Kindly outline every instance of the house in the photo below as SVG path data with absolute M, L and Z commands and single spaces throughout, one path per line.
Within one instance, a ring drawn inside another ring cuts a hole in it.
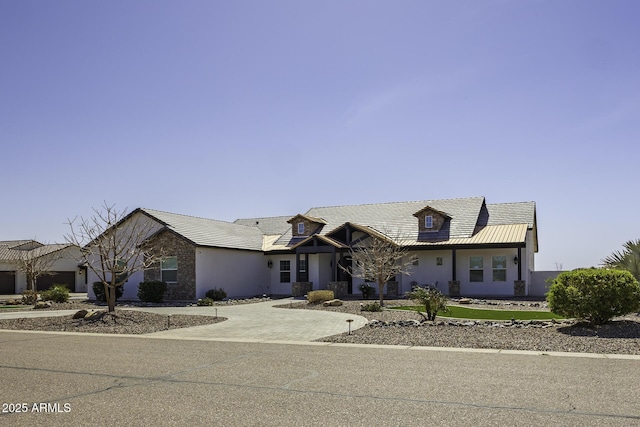
M 34 240 L 19 240 L 15 241 L 0 241 L 0 294 L 19 294 L 27 289 L 27 276 L 19 267 L 19 259 L 50 259 L 46 263 L 50 274 L 43 275 L 37 278 L 36 285 L 38 290 L 45 290 L 55 284 L 64 284 L 73 292 L 86 292 L 86 272 L 77 262 L 79 251 L 78 247 L 66 244 L 43 244 Z
M 233 223 L 164 212 L 150 209 L 136 209 L 127 218 L 137 215 L 154 222 L 155 226 L 148 240 L 153 247 L 163 248 L 164 260 L 154 268 L 134 274 L 125 285 L 123 299 L 136 299 L 138 282 L 145 280 L 162 280 L 168 283 L 167 300 L 192 300 L 203 297 L 208 289 L 223 288 L 231 298 L 264 294 L 285 295 L 302 295 L 312 289 L 331 289 L 339 295 L 360 295 L 359 287 L 365 280 L 353 278 L 343 270 L 351 265 L 350 248 L 366 241 L 369 235 L 383 235 L 404 247 L 416 258 L 410 276 L 400 276 L 386 287 L 389 296 L 400 295 L 410 290 L 413 284 L 431 284 L 449 295 L 486 296 L 528 296 L 535 254 L 538 250 L 535 202 L 487 204 L 484 197 L 312 208 L 306 212 L 290 216 L 238 219 Z

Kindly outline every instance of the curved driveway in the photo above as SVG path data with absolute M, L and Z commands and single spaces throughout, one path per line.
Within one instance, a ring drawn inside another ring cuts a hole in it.
M 215 315 L 217 308 L 217 315 L 229 319 L 220 323 L 158 332 L 145 335 L 149 337 L 234 341 L 252 342 L 269 341 L 311 341 L 328 336 L 347 332 L 349 327 L 347 320 L 352 319 L 351 330 L 361 328 L 367 323 L 367 319 L 361 316 L 317 310 L 291 309 L 273 307 L 279 305 L 285 305 L 295 300 L 290 298 L 259 303 L 235 305 L 226 305 L 210 307 L 149 307 L 133 309 L 163 314 Z

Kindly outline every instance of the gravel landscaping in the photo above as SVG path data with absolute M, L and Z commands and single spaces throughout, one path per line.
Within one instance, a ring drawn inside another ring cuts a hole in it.
M 368 325 L 353 332 L 322 338 L 323 342 L 443 347 L 526 350 L 547 352 L 551 351 L 640 355 L 640 316 L 632 314 L 597 327 L 592 327 L 569 320 L 554 322 L 525 321 L 521 322 L 471 321 L 441 318 L 437 318 L 435 322 L 425 322 L 421 316 L 414 312 L 386 309 L 381 312 L 365 312 L 360 310 L 361 301 L 344 301 L 342 306 L 334 307 L 322 307 L 322 305 L 309 305 L 305 302 L 293 303 L 290 308 L 322 310 L 349 313 L 366 317 L 370 321 Z M 549 311 L 544 302 L 527 301 L 473 300 L 469 307 L 514 310 L 532 310 Z M 385 301 L 385 307 L 389 307 L 413 304 L 406 300 Z

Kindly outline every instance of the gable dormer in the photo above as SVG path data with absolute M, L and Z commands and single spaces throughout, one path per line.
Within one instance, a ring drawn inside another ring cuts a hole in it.
M 299 214 L 286 221 L 292 225 L 292 237 L 307 237 L 318 233 L 326 223 L 326 221 L 320 218 L 311 217 L 305 215 Z
M 442 227 L 446 221 L 452 219 L 449 215 L 444 212 L 435 209 L 429 206 L 427 206 L 412 215 L 418 218 L 418 227 L 419 233 L 436 232 L 440 231 Z

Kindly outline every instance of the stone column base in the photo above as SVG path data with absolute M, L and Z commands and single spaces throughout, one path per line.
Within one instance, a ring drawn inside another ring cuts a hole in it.
M 526 296 L 526 281 L 522 280 L 515 280 L 514 283 L 514 296 L 518 297 L 522 297 Z
M 398 297 L 398 282 L 396 281 L 390 281 L 386 283 L 386 294 L 388 299 L 397 299 Z
M 291 295 L 294 297 L 301 297 L 305 295 L 309 292 L 313 290 L 313 283 L 311 282 L 295 282 L 293 283 L 292 284 L 292 288 Z
M 457 281 L 449 281 L 448 284 L 448 291 L 449 291 L 448 295 L 451 296 L 460 296 L 460 281 L 455 280 Z
M 329 282 L 327 286 L 327 289 L 333 291 L 334 293 L 334 297 L 337 298 L 341 298 L 346 295 L 347 295 L 348 287 L 348 282 L 344 281 L 340 281 L 336 282 Z

